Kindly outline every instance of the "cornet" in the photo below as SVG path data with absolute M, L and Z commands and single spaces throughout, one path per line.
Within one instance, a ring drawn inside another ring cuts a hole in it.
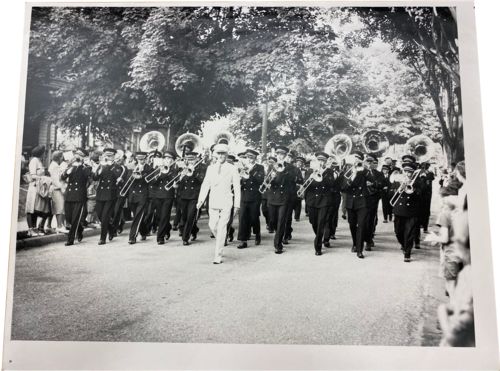
M 352 177 L 354 171 L 362 171 L 364 168 L 362 160 L 357 162 L 355 162 L 344 174 L 345 178 L 351 178 L 351 175 Z

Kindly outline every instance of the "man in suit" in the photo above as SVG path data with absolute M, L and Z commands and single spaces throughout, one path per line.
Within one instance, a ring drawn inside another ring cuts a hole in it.
M 75 151 L 73 159 L 70 162 L 67 169 L 61 174 L 61 179 L 67 182 L 67 187 L 64 205 L 66 221 L 70 223 L 70 228 L 65 245 L 70 246 L 74 244 L 75 236 L 79 243 L 83 237 L 83 227 L 82 223 L 85 219 L 86 215 L 87 191 L 87 184 L 91 175 L 92 167 L 84 165 L 83 160 L 88 154 L 84 149 L 79 148 Z
M 286 224 L 287 220 L 291 192 L 296 192 L 295 176 L 295 172 L 291 165 L 285 162 L 286 155 L 289 151 L 287 147 L 283 146 L 277 146 L 275 150 L 277 161 L 272 170 L 275 174 L 270 184 L 270 188 L 268 194 L 268 206 L 271 229 L 275 231 L 274 243 L 275 253 L 279 254 L 283 253 L 283 248 Z
M 342 188 L 346 195 L 346 201 L 347 217 L 351 233 L 353 244 L 351 251 L 357 253 L 358 258 L 364 258 L 363 252 L 365 235 L 366 231 L 368 212 L 367 196 L 368 194 L 367 187 L 372 185 L 374 181 L 373 177 L 370 175 L 363 162 L 364 154 L 358 151 L 354 153 L 355 163 L 352 167 L 351 175 L 345 176 L 345 173 L 341 175 L 343 184 Z
M 141 233 L 141 240 L 146 240 L 148 232 L 148 227 L 145 221 L 145 214 L 147 210 L 148 202 L 148 187 L 144 178 L 151 171 L 151 167 L 146 162 L 147 153 L 143 152 L 137 152 L 135 156 L 138 163 L 130 175 L 134 179 L 132 184 L 128 193 L 128 201 L 129 207 L 133 215 L 133 219 L 129 235 L 129 244 L 136 244 L 137 234 Z
M 322 255 L 322 243 L 326 247 L 330 247 L 329 243 L 330 233 L 328 226 L 328 221 L 331 214 L 331 210 L 333 203 L 333 195 L 331 191 L 335 182 L 334 174 L 332 168 L 325 168 L 326 162 L 330 156 L 324 152 L 317 152 L 315 155 L 320 167 L 314 172 L 310 173 L 307 178 L 312 177 L 316 179 L 315 175 L 321 173 L 322 181 L 313 180 L 305 192 L 305 200 L 308 207 L 309 217 L 309 221 L 312 226 L 315 236 L 314 242 L 315 254 L 318 256 Z
M 240 202 L 240 178 L 237 168 L 233 165 L 226 162 L 228 149 L 227 145 L 223 144 L 217 144 L 214 148 L 214 153 L 216 153 L 217 161 L 215 164 L 211 164 L 206 171 L 206 175 L 203 180 L 195 208 L 200 209 L 209 194 L 209 227 L 216 238 L 216 244 L 213 264 L 222 264 L 223 250 L 227 232 L 227 225 L 232 207 L 237 213 Z M 229 197 L 232 189 L 234 192 L 234 197 Z
M 289 194 L 289 202 L 287 202 L 287 212 L 285 231 L 285 235 L 283 240 L 283 244 L 288 244 L 292 237 L 293 227 L 292 229 L 293 211 L 298 200 L 297 192 L 300 185 L 304 182 L 302 174 L 299 168 L 294 165 L 295 158 L 296 156 L 295 151 L 289 151 L 285 158 L 285 162 L 288 166 L 288 171 L 292 179 L 293 185 L 288 188 L 287 190 Z
M 247 163 L 246 170 L 248 177 L 241 175 L 241 198 L 238 233 L 238 240 L 242 242 L 237 247 L 241 249 L 248 247 L 247 242 L 250 237 L 252 227 L 255 234 L 255 244 L 260 245 L 261 241 L 260 222 L 259 217 L 260 213 L 259 210 L 261 198 L 261 194 L 259 188 L 264 179 L 264 167 L 256 163 L 256 159 L 259 153 L 252 149 L 247 149 L 246 154 Z
M 333 201 L 331 211 L 328 217 L 328 222 L 327 226 L 329 231 L 329 238 L 336 241 L 336 232 L 338 224 L 339 210 L 341 204 L 342 198 L 340 191 L 340 184 L 339 180 L 340 176 L 340 164 L 334 160 L 331 167 L 334 178 L 336 180 L 333 184 L 331 190 Z
M 96 206 L 95 208 L 97 216 L 101 223 L 101 230 L 100 239 L 97 245 L 102 245 L 106 243 L 106 238 L 109 233 L 109 240 L 111 241 L 115 234 L 113 227 L 113 213 L 118 191 L 118 187 L 123 168 L 114 162 L 116 150 L 112 148 L 105 148 L 103 151 L 103 158 L 100 164 L 93 173 L 93 179 L 99 182 L 96 191 Z
M 187 246 L 190 244 L 189 239 L 196 240 L 199 229 L 196 224 L 198 215 L 197 202 L 200 191 L 201 185 L 205 176 L 206 171 L 206 167 L 203 163 L 199 162 L 199 153 L 190 150 L 185 156 L 187 164 L 178 183 L 179 203 L 181 210 L 181 215 L 182 235 L 183 245 Z M 189 169 L 192 169 L 191 174 Z
M 397 239 L 400 244 L 404 254 L 404 262 L 411 262 L 411 253 L 419 227 L 419 204 L 421 201 L 421 195 L 423 187 L 421 177 L 417 177 L 413 185 L 413 193 L 408 193 L 403 190 L 399 198 L 393 207 L 394 217 L 394 228 Z M 402 162 L 402 166 L 405 179 L 405 182 L 409 182 L 417 168 L 417 163 L 410 159 Z M 404 183 L 400 186 L 403 187 Z

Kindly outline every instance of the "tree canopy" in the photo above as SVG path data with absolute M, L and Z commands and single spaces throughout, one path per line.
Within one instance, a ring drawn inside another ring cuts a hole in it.
M 262 136 L 262 108 L 265 103 L 268 109 L 268 140 L 288 144 L 302 151 L 318 150 L 334 133 L 347 132 L 357 138 L 366 130 L 376 128 L 386 133 L 392 143 L 403 143 L 413 135 L 423 133 L 444 144 L 450 159 L 463 158 L 463 146 L 456 32 L 453 11 L 447 8 L 385 8 L 241 7 L 153 7 L 147 8 L 35 7 L 32 14 L 28 82 L 29 86 L 60 82 L 49 90 L 53 99 L 48 107 L 28 114 L 84 136 L 89 125 L 94 135 L 119 141 L 128 138 L 132 129 L 152 123 L 170 126 L 174 138 L 186 131 L 199 132 L 209 122 L 225 122 L 234 134 L 249 145 L 258 146 Z

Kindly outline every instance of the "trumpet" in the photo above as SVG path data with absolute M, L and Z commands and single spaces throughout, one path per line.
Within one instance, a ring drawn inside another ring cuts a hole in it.
M 249 174 L 249 169 L 247 167 L 243 167 L 238 169 L 239 171 L 240 177 L 244 179 L 248 179 L 250 175 Z
M 183 168 L 183 170 L 179 172 L 176 176 L 165 185 L 165 190 L 169 190 L 177 184 L 184 176 L 188 176 L 189 177 L 193 175 L 196 168 L 203 160 L 204 159 L 198 159 L 194 164 L 190 164 Z
M 393 196 L 392 197 L 390 201 L 390 206 L 395 206 L 399 200 L 403 193 L 409 194 L 413 194 L 414 192 L 414 184 L 416 180 L 421 172 L 421 168 L 420 170 L 415 171 L 409 179 L 409 180 L 402 182 L 400 186 Z
M 134 169 L 131 176 L 127 179 L 126 183 L 125 183 L 120 191 L 120 195 L 121 197 L 125 197 L 129 191 L 136 179 L 138 179 L 140 175 L 144 168 L 144 166 L 139 164 L 134 168 Z
M 359 161 L 355 163 L 344 173 L 345 178 L 350 178 L 353 174 L 354 171 L 360 171 L 364 169 L 363 163 L 360 161 Z

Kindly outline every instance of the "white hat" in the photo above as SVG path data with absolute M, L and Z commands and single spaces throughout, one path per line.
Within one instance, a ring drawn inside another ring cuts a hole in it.
M 213 152 L 216 153 L 227 153 L 228 151 L 228 146 L 225 144 L 218 144 L 214 147 Z

